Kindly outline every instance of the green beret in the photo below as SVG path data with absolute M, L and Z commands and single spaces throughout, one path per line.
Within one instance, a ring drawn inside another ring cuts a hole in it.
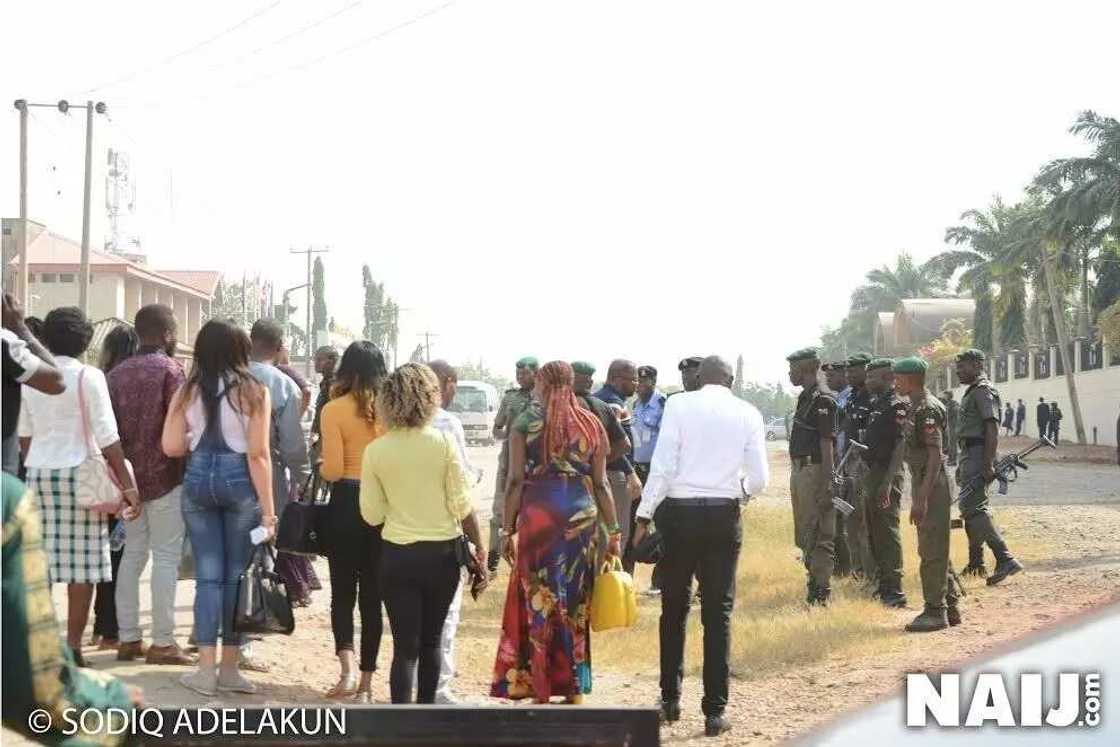
M 928 367 L 927 361 L 919 357 L 913 356 L 900 359 L 894 362 L 892 369 L 895 374 L 925 374 Z
M 817 349 L 812 347 L 808 347 L 796 351 L 787 356 L 787 361 L 792 362 L 796 362 L 806 360 L 819 360 L 819 354 Z
M 571 363 L 572 370 L 578 374 L 589 376 L 593 376 L 596 369 L 591 363 L 584 361 L 575 361 Z
M 890 358 L 880 357 L 882 358 L 876 358 L 870 361 L 866 366 L 867 370 L 871 370 L 881 368 L 891 368 L 893 364 L 893 360 Z
M 866 366 L 872 359 L 870 355 L 866 353 L 860 352 L 852 355 L 847 359 L 846 363 L 847 367 L 859 367 Z
M 531 356 L 526 356 L 517 361 L 516 366 L 518 368 L 530 368 L 536 370 L 539 366 L 538 358 Z
M 981 350 L 973 348 L 959 353 L 956 357 L 956 361 L 968 360 L 972 360 L 980 362 L 984 361 L 986 357 L 985 353 Z

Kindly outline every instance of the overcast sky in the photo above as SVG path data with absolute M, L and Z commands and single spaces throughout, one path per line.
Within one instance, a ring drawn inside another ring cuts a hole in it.
M 693 354 L 745 355 L 747 379 L 781 379 L 787 351 L 816 342 L 823 324 L 838 322 L 864 272 L 906 249 L 922 259 L 941 249 L 944 230 L 965 209 L 984 206 L 996 191 L 1013 200 L 1043 161 L 1086 149 L 1065 131 L 1082 108 L 1120 116 L 1116 36 L 1120 4 L 1113 2 L 802 3 L 477 0 L 198 0 L 186 3 L 35 1 L 5 5 L 0 88 L 8 114 L 0 119 L 0 214 L 18 214 L 17 117 L 10 100 L 104 99 L 112 119 L 96 119 L 93 244 L 99 246 L 106 232 L 103 186 L 106 147 L 129 152 L 138 186 L 136 229 L 155 267 L 261 271 L 281 287 L 303 283 L 304 264 L 288 248 L 325 244 L 329 313 L 356 330 L 362 327 L 360 268 L 364 261 L 405 309 L 400 357 L 405 358 L 423 330 L 436 331 L 432 355 L 509 369 L 522 354 L 606 362 L 617 355 L 656 365 L 675 383 L 677 358 Z M 59 233 L 80 239 L 84 118 L 40 108 L 30 125 L 30 215 Z

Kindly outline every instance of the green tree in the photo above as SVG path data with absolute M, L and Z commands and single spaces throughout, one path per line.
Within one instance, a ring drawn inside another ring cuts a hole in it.
M 957 281 L 957 292 L 969 292 L 976 304 L 973 323 L 975 345 L 990 353 L 1026 346 L 1027 285 L 1021 267 L 1008 259 L 1011 247 L 1018 239 L 1018 221 L 1025 209 L 1020 206 L 1007 206 L 997 194 L 987 212 L 971 209 L 961 215 L 962 224 L 946 229 L 945 241 L 961 248 L 940 253 L 930 260 L 948 276 L 963 270 Z
M 742 392 L 739 396 L 759 409 L 765 420 L 775 417 L 784 418 L 795 409 L 796 398 L 790 394 L 778 383 L 769 384 L 756 382 L 744 382 L 742 386 Z
M 327 306 L 325 298 L 325 272 L 321 258 L 317 256 L 314 261 L 312 277 L 312 293 L 313 297 L 312 316 L 312 337 L 317 338 L 320 332 L 327 332 L 328 318 Z
M 1099 318 L 1100 313 L 1120 299 L 1120 240 L 1107 238 L 1102 243 L 1102 247 L 1095 264 L 1096 283 L 1093 292 L 1091 310 L 1094 318 Z

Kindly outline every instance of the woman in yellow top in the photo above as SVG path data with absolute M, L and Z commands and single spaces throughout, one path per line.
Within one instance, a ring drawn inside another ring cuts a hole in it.
M 451 438 L 430 424 L 441 403 L 438 379 L 428 366 L 409 362 L 388 376 L 379 388 L 377 399 L 378 416 L 389 430 L 366 449 L 362 464 L 360 501 L 361 515 L 369 525 L 382 527 L 381 587 L 395 644 L 390 676 L 390 691 L 393 704 L 412 702 L 414 689 L 417 703 L 434 703 L 441 663 L 441 634 L 447 613 L 461 579 L 455 551 L 455 540 L 464 532 L 475 547 L 480 567 L 485 561 L 477 522 L 473 511 L 465 471 Z
M 339 682 L 326 693 L 327 697 L 356 697 L 357 702 L 371 702 L 371 678 L 374 672 L 382 634 L 381 594 L 379 588 L 378 569 L 381 552 L 381 529 L 362 522 L 358 504 L 362 456 L 368 445 L 383 432 L 375 416 L 374 403 L 379 383 L 387 375 L 383 354 L 370 341 L 359 341 L 351 344 L 345 352 L 335 376 L 330 401 L 321 409 L 321 478 L 332 483 L 330 504 L 326 512 L 324 536 L 329 549 L 327 553 L 331 584 L 331 625 L 341 669 Z M 357 600 L 361 616 L 360 684 L 355 670 L 353 612 Z

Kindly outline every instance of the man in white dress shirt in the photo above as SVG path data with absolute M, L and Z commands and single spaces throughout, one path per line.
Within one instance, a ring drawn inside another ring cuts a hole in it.
M 457 371 L 445 361 L 437 360 L 428 364 L 440 382 L 442 404 L 433 419 L 432 426 L 450 435 L 455 443 L 461 461 L 471 486 L 476 486 L 482 477 L 481 471 L 473 466 L 467 453 L 464 430 L 460 418 L 447 410 L 454 399 L 457 389 Z M 455 704 L 456 700 L 451 689 L 451 683 L 455 673 L 454 643 L 460 616 L 464 583 L 461 581 L 449 608 L 441 638 L 442 655 L 440 672 L 435 699 L 438 704 Z
M 664 540 L 664 555 L 660 565 L 662 611 L 660 621 L 661 716 L 668 722 L 679 719 L 686 623 L 689 607 L 689 585 L 694 572 L 702 587 L 703 665 L 705 732 L 715 737 L 731 728 L 724 714 L 728 700 L 730 619 L 734 604 L 736 567 L 741 544 L 740 498 L 763 490 L 769 478 L 763 419 L 755 407 L 732 394 L 733 373 L 729 363 L 713 355 L 700 363 L 699 390 L 679 394 L 667 399 L 658 441 L 638 511 L 635 544 L 645 535 L 652 519 Z

